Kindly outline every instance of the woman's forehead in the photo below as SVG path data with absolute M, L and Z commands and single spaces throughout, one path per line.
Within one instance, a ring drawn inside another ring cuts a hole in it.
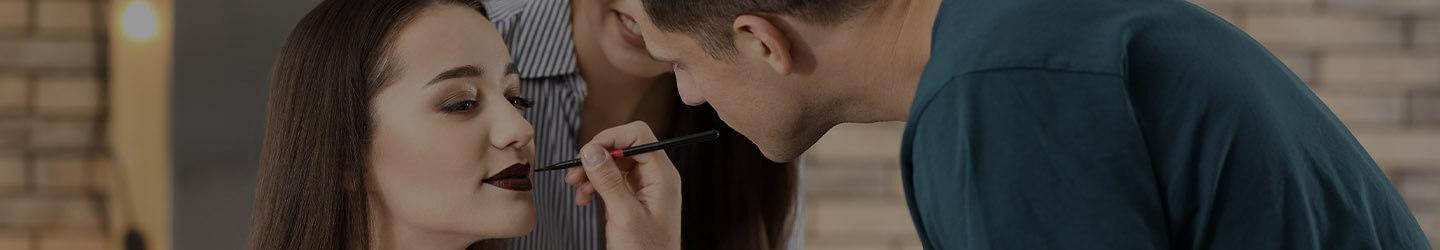
M 491 23 L 475 10 L 463 7 L 441 5 L 423 11 L 410 23 L 400 29 L 393 47 L 392 56 L 404 71 L 416 71 L 411 73 L 428 74 L 432 75 L 451 68 L 467 65 L 472 65 L 493 72 L 502 72 L 511 60 L 500 36 Z

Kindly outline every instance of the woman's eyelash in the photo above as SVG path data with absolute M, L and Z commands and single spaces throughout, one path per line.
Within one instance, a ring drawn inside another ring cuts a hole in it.
M 473 100 L 467 100 L 449 104 L 441 108 L 442 111 L 448 113 L 461 113 L 468 112 L 475 109 L 476 106 L 478 106 L 478 102 Z
M 525 109 L 533 107 L 533 102 L 528 99 L 521 97 L 507 97 L 507 100 L 514 106 L 518 109 Z

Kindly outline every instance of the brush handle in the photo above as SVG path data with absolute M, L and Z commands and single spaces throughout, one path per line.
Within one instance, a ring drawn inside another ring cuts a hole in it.
M 677 147 L 702 142 L 714 140 L 719 137 L 719 132 L 714 130 L 704 132 L 665 140 L 659 142 L 646 144 L 629 148 L 622 150 L 616 149 L 609 152 L 613 158 L 622 158 L 664 149 Z M 533 170 L 536 172 L 541 172 L 566 169 L 582 165 L 579 159 L 572 159 Z

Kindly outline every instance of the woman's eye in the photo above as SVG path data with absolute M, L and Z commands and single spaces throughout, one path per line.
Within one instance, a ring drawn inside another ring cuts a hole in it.
M 449 113 L 461 113 L 468 112 L 474 109 L 478 104 L 478 102 L 471 100 L 459 102 L 452 104 L 448 105 L 442 108 L 442 111 Z
M 507 99 L 515 108 L 520 109 L 524 109 L 532 107 L 533 103 L 529 100 L 525 98 L 521 97 L 507 97 Z

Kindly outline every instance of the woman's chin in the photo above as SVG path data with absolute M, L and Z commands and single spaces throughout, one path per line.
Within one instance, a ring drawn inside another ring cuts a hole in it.
M 514 211 L 506 214 L 506 216 L 498 217 L 498 221 L 492 222 L 499 227 L 490 234 L 497 238 L 513 238 L 526 235 L 533 231 L 536 226 L 536 213 L 532 205 L 529 209 L 522 211 Z
M 668 64 L 654 60 L 645 50 L 636 50 L 624 45 L 613 45 L 611 46 L 602 46 L 608 48 L 601 53 L 605 53 L 608 61 L 613 65 L 619 73 L 634 77 L 655 77 L 669 72 L 670 68 Z
M 526 235 L 536 227 L 537 213 L 529 192 L 520 192 L 490 187 L 495 190 L 482 191 L 480 195 L 473 200 L 470 206 L 459 210 L 467 214 L 456 214 L 451 220 L 460 224 L 453 224 L 460 230 L 477 235 L 483 235 L 486 239 L 512 238 Z

